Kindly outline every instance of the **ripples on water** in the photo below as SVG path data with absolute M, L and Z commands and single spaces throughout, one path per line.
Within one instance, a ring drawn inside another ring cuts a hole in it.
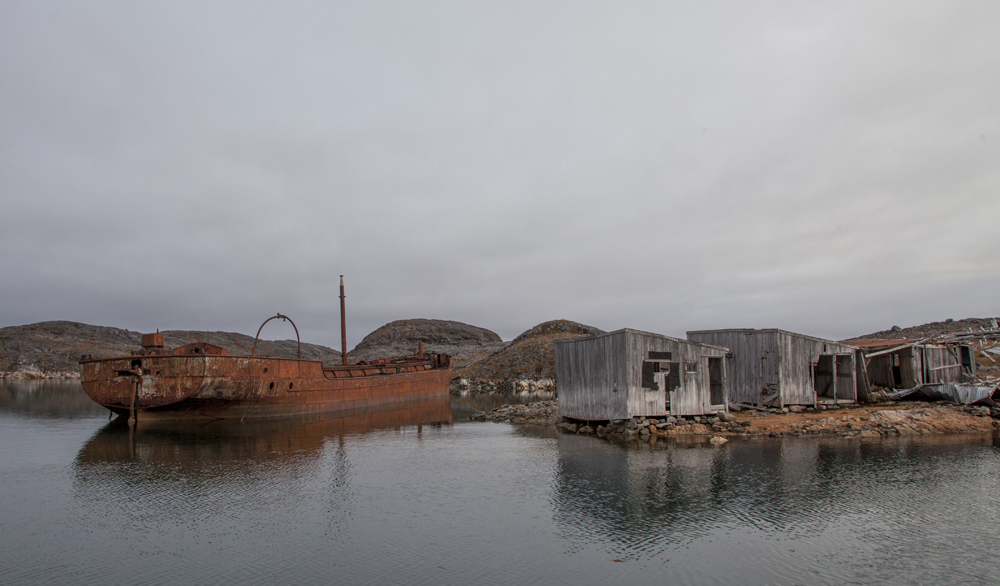
M 447 405 L 402 413 L 363 414 L 350 418 L 148 427 L 130 435 L 125 427 L 106 423 L 106 411 L 88 402 L 77 385 L 5 385 L 0 392 L 0 584 L 350 583 L 371 584 L 633 583 L 650 580 L 680 584 L 970 584 L 995 582 L 989 547 L 998 538 L 1000 452 L 991 437 L 877 441 L 794 439 L 625 449 L 596 439 L 494 424 L 456 423 Z

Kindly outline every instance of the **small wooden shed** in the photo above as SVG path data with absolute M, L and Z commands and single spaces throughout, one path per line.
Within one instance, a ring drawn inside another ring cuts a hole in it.
M 849 344 L 822 339 L 777 329 L 726 329 L 687 332 L 688 340 L 726 347 L 730 352 L 725 363 L 729 374 L 727 392 L 729 401 L 738 404 L 766 407 L 782 407 L 792 405 L 815 405 L 819 403 L 855 403 L 858 399 L 858 383 L 857 368 L 861 350 Z
M 703 415 L 728 410 L 725 394 L 726 377 L 725 348 L 629 329 L 623 329 L 598 336 L 555 341 L 556 377 L 560 415 L 572 418 L 591 421 L 618 420 L 639 417 Z
M 870 383 L 890 388 L 907 389 L 923 384 L 958 383 L 968 383 L 976 380 L 976 366 L 972 345 L 956 343 L 924 343 L 914 340 L 857 340 L 850 342 L 867 350 L 867 375 Z

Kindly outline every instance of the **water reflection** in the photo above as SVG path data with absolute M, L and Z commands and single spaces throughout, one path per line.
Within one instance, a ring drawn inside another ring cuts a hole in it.
M 109 411 L 93 401 L 86 395 L 80 382 L 75 380 L 32 380 L 30 381 L 0 381 L 0 413 L 12 413 L 40 417 L 63 418 L 71 417 L 108 415 Z
M 184 465 L 205 461 L 266 460 L 298 459 L 305 455 L 318 453 L 327 441 L 347 435 L 367 433 L 374 430 L 416 426 L 452 424 L 452 417 L 449 399 L 435 400 L 340 413 L 252 420 L 223 420 L 207 422 L 165 421 L 139 421 L 133 432 L 119 418 L 106 425 L 81 449 L 77 459 L 79 464 L 132 460 L 166 462 Z
M 540 392 L 510 395 L 478 393 L 467 393 L 463 395 L 451 395 L 452 410 L 456 421 L 469 421 L 472 416 L 480 412 L 487 412 L 507 404 L 526 404 L 538 401 L 556 400 L 555 393 Z
M 641 559 L 657 551 L 664 559 L 684 558 L 686 550 L 704 550 L 710 543 L 715 560 L 686 559 L 695 582 L 698 571 L 727 574 L 730 570 L 752 583 L 757 572 L 761 581 L 837 583 L 862 573 L 880 575 L 882 580 L 896 583 L 937 574 L 954 582 L 979 579 L 981 570 L 974 562 L 975 551 L 956 547 L 943 539 L 934 546 L 952 556 L 933 556 L 936 561 L 912 566 L 913 548 L 927 552 L 928 528 L 948 518 L 963 518 L 966 525 L 953 533 L 994 534 L 1000 513 L 991 510 L 983 516 L 968 517 L 967 507 L 996 500 L 994 485 L 999 472 L 996 438 L 990 436 L 914 438 L 866 442 L 836 438 L 751 441 L 735 441 L 720 447 L 675 444 L 620 446 L 583 436 L 561 435 L 558 440 L 559 468 L 554 497 L 555 519 L 568 539 L 581 543 L 604 542 L 611 555 L 625 559 Z M 960 571 L 952 571 L 952 564 L 963 557 L 969 563 Z M 774 568 L 783 564 L 789 567 L 778 580 Z M 835 553 L 846 550 L 853 552 L 847 559 Z
M 92 405 L 77 385 L 48 383 L 4 385 L 0 406 L 0 584 L 209 583 L 269 584 L 281 581 L 386 583 L 405 575 L 407 582 L 440 584 L 569 582 L 576 583 L 768 584 L 923 583 L 976 584 L 995 582 L 994 564 L 980 550 L 1000 537 L 1000 449 L 990 437 L 946 437 L 890 440 L 798 439 L 731 442 L 725 445 L 663 443 L 626 448 L 587 436 L 552 435 L 551 428 L 512 427 L 501 424 L 456 424 L 447 403 L 348 415 L 190 424 L 143 421 L 130 438 L 127 427 L 105 423 L 106 412 Z

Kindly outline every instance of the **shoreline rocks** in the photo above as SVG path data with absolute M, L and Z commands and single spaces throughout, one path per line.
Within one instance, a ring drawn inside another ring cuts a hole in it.
M 463 396 L 470 394 L 511 395 L 544 395 L 548 398 L 553 398 L 557 395 L 555 380 L 551 378 L 531 379 L 513 379 L 500 381 L 488 379 L 478 379 L 456 378 L 451 383 L 450 390 L 451 394 Z
M 872 406 L 819 410 L 811 408 L 798 412 L 719 414 L 724 416 L 677 418 L 672 416 L 657 418 L 635 418 L 630 420 L 607 422 L 587 422 L 565 419 L 556 426 L 565 433 L 592 434 L 610 441 L 654 443 L 659 440 L 707 440 L 719 446 L 733 438 L 752 439 L 798 437 L 880 438 L 906 436 L 993 433 L 1000 427 L 1000 411 L 983 406 L 967 406 L 947 404 L 910 403 L 904 405 Z
M 527 404 L 510 404 L 502 406 L 485 413 L 480 413 L 472 416 L 471 421 L 518 424 L 553 425 L 559 420 L 557 401 L 538 401 Z
M 26 370 L 18 370 L 10 372 L 0 372 L 0 380 L 77 380 L 81 377 L 79 372 L 39 371 L 41 370 L 28 369 Z

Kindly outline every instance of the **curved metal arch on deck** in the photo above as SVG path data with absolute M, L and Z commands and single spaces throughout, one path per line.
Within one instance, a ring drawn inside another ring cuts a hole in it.
M 252 351 L 250 356 L 254 356 L 260 333 L 265 325 L 270 321 L 276 319 L 281 319 L 287 321 L 293 325 L 297 339 L 297 358 L 301 360 L 301 343 L 298 330 L 293 321 L 287 316 L 278 313 L 276 316 L 273 316 L 264 321 L 258 330 Z

